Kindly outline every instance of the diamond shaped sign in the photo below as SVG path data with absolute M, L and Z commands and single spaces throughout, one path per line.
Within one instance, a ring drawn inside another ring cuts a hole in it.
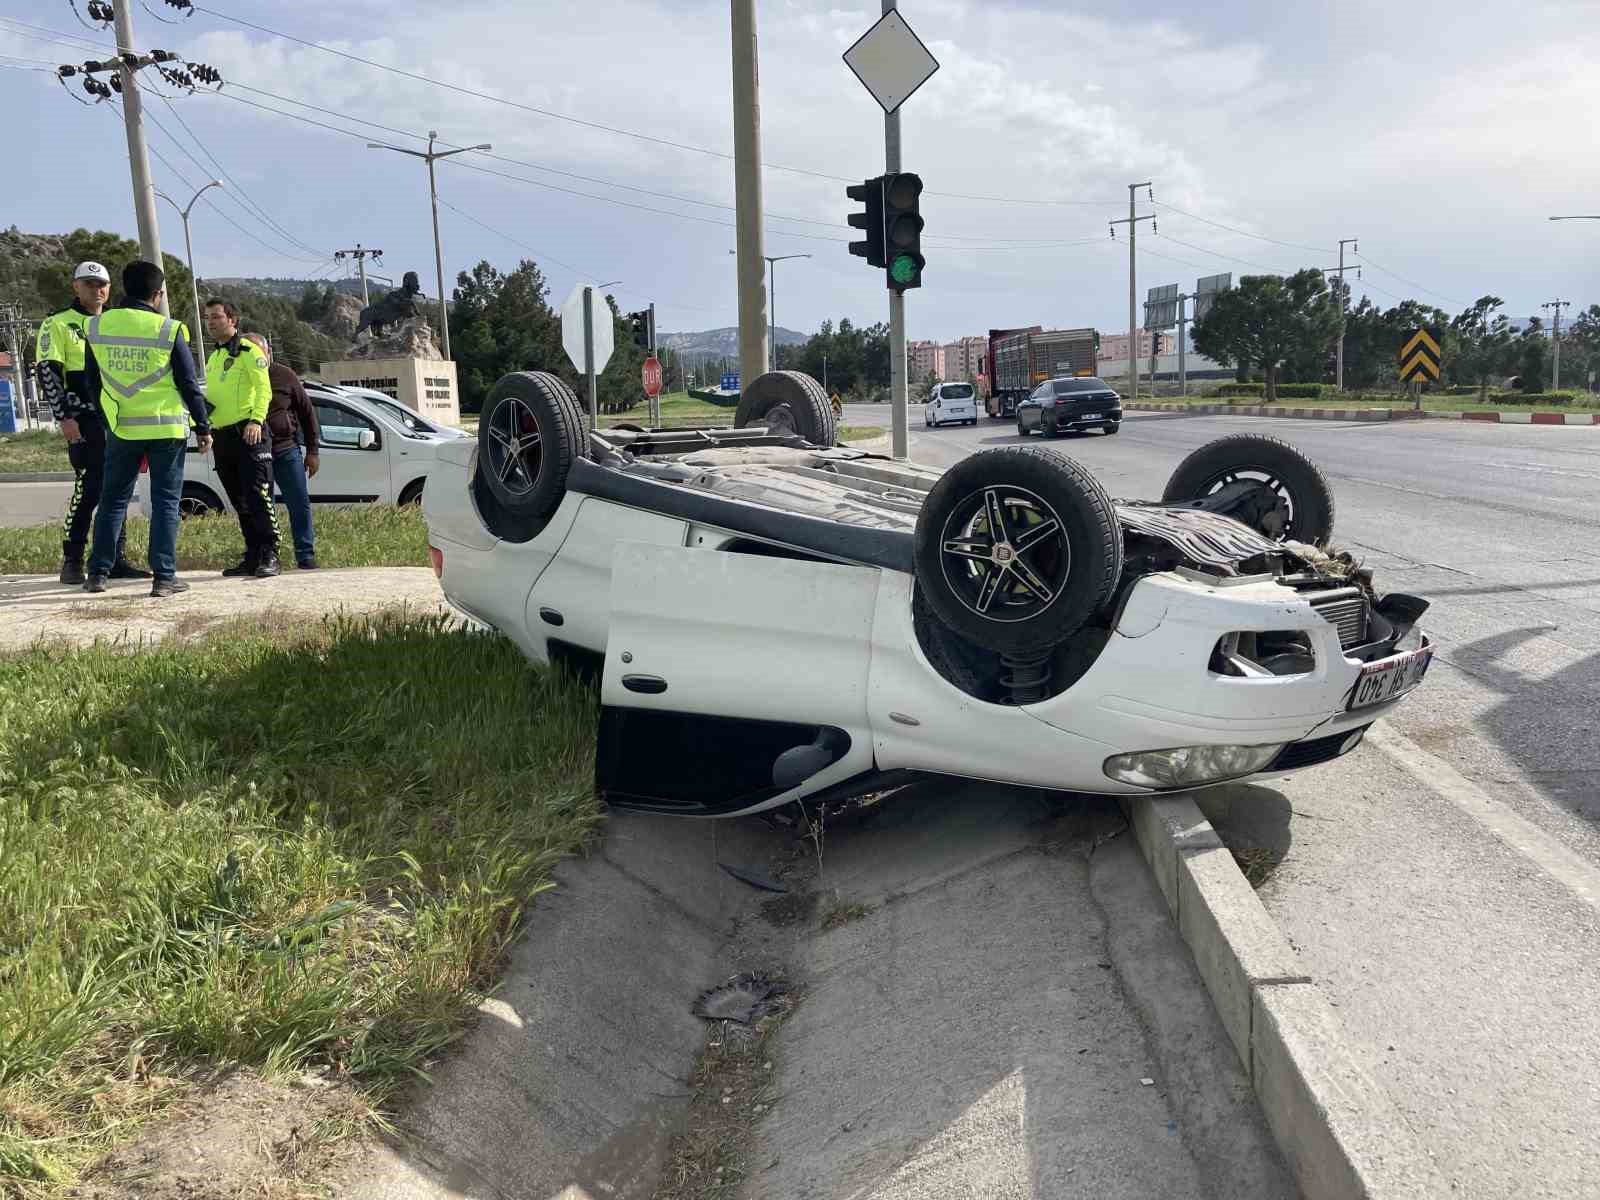
M 561 309 L 562 344 L 577 371 L 585 372 L 584 337 L 584 305 L 585 283 L 579 282 L 572 290 Z M 598 374 L 603 371 L 614 350 L 614 332 L 609 305 L 598 290 L 591 290 L 590 301 L 594 363 L 594 371 Z
M 939 63 L 896 10 L 890 10 L 842 56 L 847 64 L 887 113 L 894 113 L 905 100 L 939 69 Z

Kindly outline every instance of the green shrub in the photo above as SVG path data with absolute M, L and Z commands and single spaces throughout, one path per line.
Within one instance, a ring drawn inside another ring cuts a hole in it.
M 1576 390 L 1563 389 L 1559 391 L 1525 392 L 1519 391 L 1491 391 L 1490 398 L 1491 402 L 1518 405 L 1569 406 L 1580 396 Z
M 1324 389 L 1323 385 L 1315 383 L 1280 383 L 1276 388 L 1277 399 L 1316 399 L 1321 397 Z M 1220 385 L 1214 394 L 1221 397 L 1234 398 L 1240 397 L 1261 398 L 1265 396 L 1265 384 L 1231 382 Z

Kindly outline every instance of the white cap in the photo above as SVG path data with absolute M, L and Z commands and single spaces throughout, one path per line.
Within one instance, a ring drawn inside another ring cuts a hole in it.
M 86 261 L 79 264 L 74 271 L 73 277 L 75 281 L 81 279 L 92 279 L 109 285 L 111 281 L 109 273 L 105 267 L 98 262 Z

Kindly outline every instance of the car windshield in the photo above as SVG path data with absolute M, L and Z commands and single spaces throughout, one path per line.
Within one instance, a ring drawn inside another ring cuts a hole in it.
M 420 439 L 440 435 L 441 431 L 404 405 L 392 399 L 362 392 L 362 398 L 377 406 L 401 425 L 407 436 Z
M 948 385 L 941 389 L 941 397 L 945 399 L 969 399 L 973 397 L 974 393 L 972 386 L 967 384 L 958 384 L 954 385 Z
M 1110 390 L 1108 386 L 1100 378 L 1088 377 L 1054 381 L 1054 391 L 1058 396 Z

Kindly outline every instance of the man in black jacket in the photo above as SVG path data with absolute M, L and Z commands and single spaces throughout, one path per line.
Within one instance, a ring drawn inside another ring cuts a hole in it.
M 269 362 L 269 377 L 273 391 L 265 423 L 272 442 L 272 468 L 277 488 L 289 513 L 297 567 L 301 569 L 316 569 L 314 534 L 308 479 L 315 476 L 319 468 L 320 429 L 315 410 L 298 375 L 288 366 L 276 361 L 270 343 L 264 334 L 251 332 L 246 335 L 263 349 Z

